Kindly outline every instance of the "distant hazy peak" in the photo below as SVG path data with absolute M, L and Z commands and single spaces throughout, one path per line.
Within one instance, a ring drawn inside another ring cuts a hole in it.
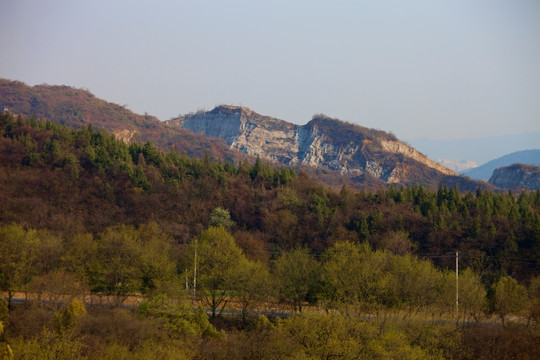
M 496 168 L 507 166 L 517 163 L 535 165 L 540 165 L 540 149 L 532 149 L 530 150 L 525 150 L 511 153 L 492 160 L 478 167 L 465 171 L 464 174 L 475 179 L 488 180 Z

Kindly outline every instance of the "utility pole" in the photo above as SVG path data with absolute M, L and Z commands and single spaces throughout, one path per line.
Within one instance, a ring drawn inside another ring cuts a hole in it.
M 456 251 L 456 322 L 460 321 L 459 320 L 459 313 L 458 309 L 459 305 L 459 252 Z
M 193 297 L 195 300 L 196 295 L 196 291 L 197 273 L 197 253 L 198 241 L 196 237 L 195 240 L 195 245 L 194 264 L 194 272 L 193 291 Z

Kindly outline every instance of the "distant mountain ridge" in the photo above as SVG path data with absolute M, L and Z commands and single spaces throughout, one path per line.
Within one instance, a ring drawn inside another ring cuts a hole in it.
M 295 125 L 279 119 L 261 115 L 245 107 L 219 106 L 211 111 L 189 114 L 163 123 L 151 115 L 138 115 L 123 107 L 97 98 L 86 90 L 62 86 L 38 85 L 31 87 L 21 82 L 0 79 L 0 105 L 12 113 L 43 118 L 75 128 L 91 125 L 97 128 L 108 130 L 126 142 L 151 142 L 167 152 L 172 146 L 179 152 L 185 151 L 188 155 L 202 158 L 207 154 L 214 157 L 236 162 L 257 156 L 267 161 L 294 167 L 307 172 L 316 179 L 332 186 L 341 186 L 347 183 L 355 187 L 378 188 L 392 184 L 409 186 L 416 184 L 435 188 L 441 183 L 451 186 L 457 185 L 461 191 L 476 190 L 479 186 L 492 188 L 489 184 L 458 176 L 455 172 L 429 159 L 412 147 L 398 140 L 392 134 L 348 123 L 322 115 L 315 116 L 307 125 Z
M 426 155 L 431 158 L 441 162 L 447 161 L 458 162 L 456 163 L 471 161 L 480 165 L 492 160 L 508 154 L 528 149 L 535 149 L 539 147 L 540 143 L 540 131 L 515 134 L 473 138 L 446 140 L 420 139 L 407 140 L 407 142 Z
M 348 123 L 322 115 L 317 115 L 305 125 L 297 125 L 278 119 L 261 115 L 245 107 L 222 105 L 210 111 L 186 115 L 166 122 L 170 127 L 185 128 L 194 132 L 225 139 L 230 148 L 239 150 L 247 154 L 279 162 L 291 166 L 306 165 L 317 168 L 327 168 L 343 175 L 356 176 L 367 174 L 388 183 L 407 184 L 422 183 L 432 185 L 441 181 L 447 176 L 456 176 L 457 174 L 423 155 L 413 148 L 399 141 L 394 135 L 378 130 L 370 129 Z
M 525 150 L 511 153 L 492 160 L 478 167 L 464 171 L 463 174 L 474 179 L 483 180 L 488 180 L 492 175 L 494 170 L 498 168 L 508 166 L 519 163 L 519 164 L 540 165 L 540 149 L 533 149 L 529 150 Z
M 53 122 L 63 124 L 76 129 L 85 126 L 91 125 L 95 128 L 107 130 L 126 142 L 145 142 L 150 141 L 166 151 L 172 146 L 179 152 L 185 151 L 189 156 L 203 157 L 205 153 L 211 153 L 220 158 L 237 159 L 240 154 L 229 149 L 221 140 L 195 134 L 187 130 L 170 128 L 153 116 L 136 114 L 122 106 L 98 98 L 88 91 L 67 86 L 49 85 L 38 85 L 31 87 L 21 82 L 0 79 L 0 111 L 7 111 L 14 114 L 21 114 L 27 117 L 46 118 Z

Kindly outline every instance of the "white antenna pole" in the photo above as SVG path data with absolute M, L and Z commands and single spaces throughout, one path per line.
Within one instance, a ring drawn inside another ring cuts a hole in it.
M 194 272 L 193 291 L 193 296 L 195 299 L 196 295 L 196 291 L 197 273 L 197 248 L 198 242 L 196 237 L 195 242 L 195 246 L 194 265 Z
M 460 321 L 459 320 L 459 313 L 458 309 L 459 305 L 459 254 L 460 253 L 456 252 L 456 322 Z

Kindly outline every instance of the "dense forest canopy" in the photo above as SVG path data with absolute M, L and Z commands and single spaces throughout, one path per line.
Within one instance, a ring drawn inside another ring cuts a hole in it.
M 2 114 L 0 118 L 0 284 L 9 301 L 20 290 L 46 298 L 49 311 L 0 305 L 0 321 L 20 337 L 12 344 L 16 351 L 49 351 L 46 344 L 56 343 L 66 354 L 63 358 L 113 356 L 115 347 L 128 358 L 131 352 L 153 350 L 169 355 L 179 351 L 186 358 L 219 358 L 214 350 L 223 358 L 354 358 L 353 353 L 368 358 L 489 358 L 473 343 L 499 335 L 453 328 L 444 322 L 449 318 L 469 325 L 493 313 L 506 327 L 512 316 L 534 325 L 540 320 L 540 192 L 496 193 L 480 189 L 473 193 L 442 186 L 435 192 L 419 186 L 404 188 L 382 188 L 378 191 L 357 191 L 344 186 L 336 192 L 291 169 L 273 167 L 259 160 L 234 163 L 206 156 L 200 160 L 174 151 L 163 152 L 149 142 L 127 144 L 108 133 L 84 126 L 76 130 L 54 123 Z M 131 294 L 143 298 L 138 317 L 117 308 L 109 313 L 89 309 L 88 315 L 81 294 L 100 294 L 122 305 Z M 304 315 L 271 322 L 258 314 L 277 308 L 303 314 L 310 305 L 326 315 Z M 216 320 L 231 308 L 241 315 L 237 326 L 242 332 L 219 332 Z M 513 333 L 503 328 L 504 337 L 528 350 L 539 334 L 527 332 L 519 343 L 514 336 L 529 331 L 522 328 Z M 455 307 L 455 252 L 460 258 L 460 308 Z M 442 325 L 415 323 L 417 314 L 429 314 L 430 321 L 439 320 Z M 383 322 L 351 321 L 351 316 L 369 315 Z M 385 322 L 388 317 L 412 319 L 405 326 Z M 154 333 L 145 341 L 141 323 Z M 162 337 L 172 339 L 173 347 L 166 347 Z M 24 327 L 32 320 L 43 328 Z M 92 341 L 103 342 L 91 353 Z M 4 344 L 4 329 L 0 327 L 0 345 Z M 126 325 L 124 329 L 114 328 L 113 322 Z M 321 341 L 320 333 L 328 334 L 327 342 Z M 202 308 L 210 310 L 212 324 Z M 234 355 L 234 348 L 243 353 Z

